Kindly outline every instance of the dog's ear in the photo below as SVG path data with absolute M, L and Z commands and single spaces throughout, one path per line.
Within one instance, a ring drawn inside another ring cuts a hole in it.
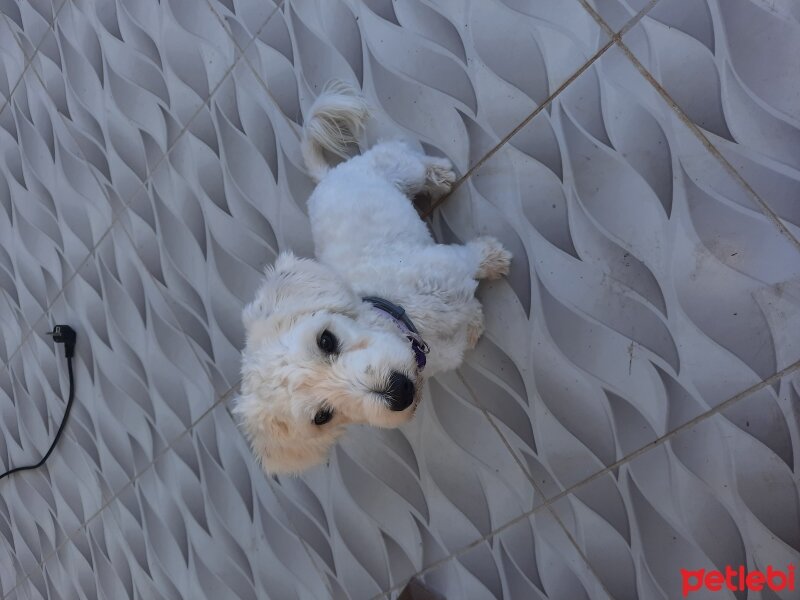
M 330 430 L 323 436 L 298 438 L 297 432 L 292 429 L 290 415 L 281 415 L 268 400 L 253 394 L 244 394 L 234 404 L 233 412 L 244 432 L 259 463 L 265 472 L 271 475 L 280 474 L 296 474 L 324 462 L 328 454 L 330 445 L 342 430 Z
M 289 315 L 316 310 L 329 309 L 341 310 L 343 306 L 347 306 L 353 301 L 354 295 L 340 277 L 325 266 L 312 259 L 300 258 L 289 252 L 282 252 L 273 265 L 265 271 L 265 278 L 253 301 L 243 309 L 242 317 L 245 328 L 249 330 L 257 321 L 266 319 L 278 313 Z
M 245 328 L 249 329 L 257 320 L 268 318 L 276 309 L 280 298 L 286 295 L 280 293 L 281 287 L 285 285 L 293 270 L 294 264 L 299 260 L 292 252 L 284 252 L 279 255 L 274 264 L 265 268 L 264 280 L 256 293 L 255 299 L 243 309 L 242 318 Z
M 272 472 L 276 471 L 275 465 L 279 463 L 280 448 L 290 440 L 290 427 L 286 420 L 272 413 L 268 402 L 261 401 L 254 395 L 243 395 L 234 404 L 233 412 L 239 420 L 242 427 L 261 466 L 267 471 Z

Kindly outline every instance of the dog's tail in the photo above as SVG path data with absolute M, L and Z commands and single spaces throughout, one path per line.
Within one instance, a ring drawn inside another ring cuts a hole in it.
M 305 121 L 301 143 L 301 148 L 307 169 L 314 180 L 319 181 L 331 168 L 324 155 L 324 150 L 347 159 L 346 149 L 349 144 L 357 143 L 358 138 L 369 115 L 368 105 L 363 97 L 349 84 L 339 80 L 329 82 L 312 105 Z

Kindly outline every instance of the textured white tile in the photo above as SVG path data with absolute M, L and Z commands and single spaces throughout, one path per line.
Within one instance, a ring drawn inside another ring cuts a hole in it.
M 484 415 L 448 381 L 434 384 L 418 410 L 417 419 L 401 430 L 354 429 L 333 453 L 328 465 L 316 468 L 298 478 L 281 477 L 272 489 L 293 527 L 301 535 L 333 588 L 354 598 L 371 597 L 404 581 L 417 571 L 486 536 L 541 501 L 495 431 L 487 425 Z M 217 421 L 215 444 L 230 444 L 236 431 L 233 421 Z M 254 484 L 258 490 L 264 480 L 256 466 Z M 237 443 L 240 452 L 250 453 L 242 438 Z
M 166 587 L 174 597 L 226 597 L 249 598 L 274 597 L 319 598 L 329 595 L 323 575 L 314 566 L 305 541 L 298 537 L 277 496 L 274 482 L 260 476 L 247 447 L 231 422 L 225 407 L 220 405 L 205 417 L 193 432 L 184 436 L 130 487 L 124 490 L 114 505 L 125 546 L 122 550 L 121 567 L 131 569 L 134 584 L 140 597 L 145 598 Z
M 68 390 L 66 364 L 62 348 L 44 333 L 58 323 L 68 324 L 78 331 L 74 363 L 75 401 L 62 439 L 41 471 L 18 473 L 2 481 L 2 536 L 19 576 L 36 571 L 37 565 L 59 541 L 75 534 L 83 523 L 213 405 L 214 396 L 204 369 L 149 275 L 139 266 L 126 234 L 119 225 L 107 236 L 54 303 L 46 318 L 39 322 L 0 375 L 0 451 L 3 469 L 35 463 L 49 446 L 60 423 Z
M 771 210 L 779 216 L 795 239 L 800 239 L 800 209 L 796 200 L 800 191 L 800 81 L 792 64 L 800 48 L 800 14 L 794 2 L 765 2 L 761 0 L 712 0 L 688 3 L 683 0 L 662 0 L 643 20 L 624 37 L 624 42 L 691 121 L 701 128 L 706 136 L 755 191 Z
M 489 231 L 516 253 L 509 280 L 483 289 L 488 332 L 460 371 L 478 400 L 496 419 L 547 496 L 575 484 L 623 456 L 799 360 L 800 262 L 796 248 L 757 207 L 738 183 L 684 125 L 620 50 L 613 47 L 525 127 L 551 130 L 552 142 L 538 137 L 533 150 L 552 144 L 557 163 L 505 146 L 476 171 L 463 195 L 443 207 L 441 227 L 452 239 L 467 240 L 476 231 Z
M 797 559 L 798 386 L 796 373 L 739 400 L 710 420 L 580 487 L 552 507 L 565 529 L 541 503 L 800 359 L 800 261 L 790 236 L 798 233 L 797 76 L 792 70 L 800 15 L 792 2 L 751 0 L 595 0 L 588 2 L 624 42 L 714 146 L 708 149 L 617 46 L 587 66 L 610 36 L 578 0 L 386 0 L 188 1 L 74 0 L 63 6 L 45 1 L 0 3 L 0 462 L 15 462 L 49 441 L 64 385 L 63 360 L 42 331 L 57 320 L 78 326 L 77 400 L 66 436 L 46 470 L 0 486 L 0 575 L 4 595 L 20 580 L 10 597 L 257 598 L 371 598 L 393 590 L 423 568 L 425 582 L 455 598 L 672 598 L 678 568 L 740 559 L 750 566 Z M 302 116 L 326 80 L 336 77 L 358 84 L 376 110 L 367 138 L 400 135 L 453 160 L 460 174 L 480 165 L 434 217 L 433 230 L 442 242 L 462 242 L 481 232 L 498 236 L 516 255 L 509 279 L 481 286 L 488 331 L 459 373 L 434 380 L 415 421 L 398 431 L 357 428 L 332 452 L 330 463 L 296 479 L 264 477 L 224 404 L 209 409 L 237 384 L 243 332 L 239 312 L 258 284 L 261 270 L 283 249 L 312 254 L 305 200 L 312 189 L 297 148 Z M 759 196 L 754 198 L 710 151 L 717 148 Z M 540 113 L 486 161 L 485 156 L 536 109 Z M 107 501 L 111 504 L 85 527 L 80 525 Z
M 600 479 L 581 487 L 554 507 L 585 553 L 592 568 L 615 598 L 674 598 L 680 596 L 680 569 L 712 569 L 725 571 L 726 566 L 765 570 L 767 565 L 784 569 L 800 560 L 800 505 L 796 473 L 798 454 L 797 386 L 787 378 L 779 383 L 780 397 L 771 389 L 743 398 L 713 417 L 677 433 L 668 442 L 649 451 Z M 775 597 L 790 598 L 793 593 L 788 591 Z
M 447 598 L 527 598 L 539 600 L 562 598 L 609 600 L 610 596 L 570 540 L 552 512 L 545 508 L 521 520 L 482 542 L 424 573 L 419 579 L 425 586 Z
M 2 113 L 3 125 L 0 129 L 0 149 L 3 163 L 0 169 L 0 194 L 8 199 L 0 213 L 0 237 L 4 240 L 0 257 L 4 272 L 3 280 L 4 300 L 24 336 L 48 308 L 66 283 L 94 249 L 111 224 L 113 208 L 98 180 L 96 167 L 85 160 L 85 155 L 69 128 L 69 121 L 34 72 L 29 69 L 23 76 Z M 16 350 L 9 345 L 7 352 L 9 356 Z

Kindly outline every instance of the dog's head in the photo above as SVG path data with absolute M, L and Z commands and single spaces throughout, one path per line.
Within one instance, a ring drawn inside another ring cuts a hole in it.
M 363 302 L 339 275 L 316 261 L 284 253 L 268 271 L 254 301 L 243 310 L 243 319 L 247 336 L 242 369 L 242 394 L 235 408 L 256 455 L 268 473 L 295 473 L 325 461 L 330 447 L 350 423 L 366 423 L 381 427 L 397 427 L 412 417 L 423 384 L 418 375 L 414 351 L 401 331 L 376 319 L 373 308 Z

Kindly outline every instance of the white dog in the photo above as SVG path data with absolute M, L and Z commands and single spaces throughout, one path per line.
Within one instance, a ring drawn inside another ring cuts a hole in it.
M 421 191 L 442 195 L 455 179 L 449 160 L 423 155 L 398 142 L 383 142 L 331 169 L 325 158 L 325 150 L 344 157 L 346 146 L 354 142 L 369 114 L 364 100 L 347 85 L 338 83 L 328 86 L 311 107 L 303 132 L 302 149 L 309 173 L 318 183 L 308 203 L 317 260 L 299 258 L 283 252 L 267 273 L 254 301 L 242 311 L 247 337 L 242 369 L 242 394 L 235 410 L 262 465 L 268 473 L 296 473 L 325 461 L 330 447 L 350 423 L 366 423 L 381 427 L 397 427 L 413 417 L 426 376 L 459 367 L 465 350 L 474 347 L 483 330 L 482 308 L 474 295 L 478 279 L 496 279 L 508 273 L 511 256 L 494 238 L 482 237 L 463 245 L 437 245 L 410 200 Z

